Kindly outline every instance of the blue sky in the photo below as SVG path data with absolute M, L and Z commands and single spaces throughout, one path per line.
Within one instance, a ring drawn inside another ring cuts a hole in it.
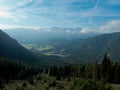
M 83 28 L 83 32 L 95 31 L 104 32 L 111 32 L 120 31 L 120 0 L 0 0 L 0 27 L 1 29 L 10 28 L 35 28 L 48 27 L 46 28 L 53 27 L 70 27 L 74 28 L 81 27 Z

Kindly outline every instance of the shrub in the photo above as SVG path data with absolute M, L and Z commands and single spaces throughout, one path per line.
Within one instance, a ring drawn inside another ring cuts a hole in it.
M 46 90 L 49 90 L 49 86 L 48 87 L 47 85 Z
M 40 74 L 37 78 L 37 80 L 41 80 L 41 77 Z
M 60 90 L 65 88 L 64 87 L 62 84 L 59 84 L 57 88 L 58 89 Z
M 25 87 L 27 87 L 27 83 L 25 81 L 22 86 Z
M 55 80 L 48 85 L 51 87 L 56 86 L 56 81 Z
M 32 77 L 30 77 L 29 79 L 28 77 L 28 81 L 32 86 L 34 83 L 34 81 Z
M 109 86 L 111 85 L 104 84 L 101 82 L 100 81 L 98 82 L 91 80 L 87 80 L 85 79 L 81 80 L 83 79 L 79 80 L 76 80 L 74 81 L 72 86 L 70 86 L 71 89 L 69 90 L 111 90 L 113 89 Z

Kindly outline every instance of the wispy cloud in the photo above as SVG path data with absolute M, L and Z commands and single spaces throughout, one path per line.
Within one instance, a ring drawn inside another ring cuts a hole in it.
M 33 1 L 34 0 L 20 0 L 20 2 L 15 6 L 21 7 L 25 6 Z
M 0 18 L 13 18 L 13 14 L 5 9 L 7 8 L 3 6 L 1 7 L 0 8 Z
M 59 0 L 61 1 L 53 0 L 52 1 L 46 0 L 12 0 L 14 1 L 8 0 L 0 0 L 0 23 L 2 24 L 6 23 L 7 25 L 10 20 L 11 20 L 11 23 L 13 23 L 16 25 L 23 25 L 24 22 L 24 25 L 29 26 L 33 25 L 34 26 L 48 26 L 55 27 L 53 26 L 70 27 L 84 27 L 91 24 L 93 22 L 93 18 L 97 19 L 94 21 L 94 25 L 99 24 L 98 26 L 105 23 L 104 20 L 98 18 L 100 17 L 105 18 L 103 17 L 107 17 L 108 20 L 114 20 L 115 17 L 120 18 L 120 14 L 119 12 L 120 6 L 119 8 L 120 2 L 120 0 L 81 0 Z M 34 23 L 37 22 L 39 23 Z M 4 21 L 3 19 L 4 17 Z M 90 27 L 92 27 L 91 25 Z
M 60 24 L 60 22 L 52 19 L 45 18 L 41 16 L 37 16 L 33 14 L 27 13 L 25 15 L 29 16 L 29 17 L 38 19 L 42 21 L 43 20 L 44 21 L 53 22 L 59 24 Z
M 101 0 L 97 0 L 97 2 L 94 8 L 93 9 L 92 13 L 89 19 L 89 23 L 92 23 L 92 20 L 95 14 L 97 8 Z
M 0 29 L 4 29 L 2 30 L 6 29 L 10 29 L 21 28 L 33 29 L 37 30 L 38 29 L 42 27 L 35 27 L 29 26 L 25 26 L 21 25 L 23 26 L 18 25 L 14 25 L 10 24 L 12 25 L 8 24 L 0 24 Z

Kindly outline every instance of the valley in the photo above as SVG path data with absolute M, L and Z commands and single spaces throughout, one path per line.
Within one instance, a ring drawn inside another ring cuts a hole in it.
M 26 43 L 20 43 L 13 39 L 7 34 L 5 33 L 1 30 L 0 33 L 0 51 L 1 49 L 0 56 L 0 88 L 3 90 L 119 90 L 120 78 L 119 79 L 120 71 L 120 65 L 119 58 L 120 44 L 119 42 L 120 38 L 120 34 L 119 32 L 108 34 L 99 35 L 92 37 L 82 39 L 80 38 L 74 39 L 68 40 L 70 39 L 58 39 L 48 40 L 43 42 L 31 43 L 27 43 L 27 39 L 26 38 Z M 6 43 L 9 42 L 9 45 Z
M 96 36 L 83 39 L 80 38 L 76 39 L 70 39 L 72 40 L 66 39 L 59 39 L 55 40 L 55 39 L 48 41 L 50 40 L 45 41 L 42 43 L 43 42 L 38 43 L 24 44 L 23 46 L 30 50 L 34 52 L 36 51 L 45 55 L 50 56 L 57 56 L 65 58 L 65 57 L 67 58 L 71 58 L 69 57 L 76 59 L 78 63 L 78 61 L 83 61 L 87 63 L 89 63 L 93 61 L 93 60 L 97 60 L 101 61 L 102 59 L 102 55 L 103 57 L 105 53 L 108 53 L 109 57 L 115 61 L 119 61 L 120 57 L 118 56 L 120 52 L 120 46 L 119 48 L 120 44 L 119 42 L 120 38 L 120 33 L 118 32 L 119 33 L 115 33 L 99 35 Z

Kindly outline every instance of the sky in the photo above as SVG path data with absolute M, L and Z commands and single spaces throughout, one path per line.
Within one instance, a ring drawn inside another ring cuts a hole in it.
M 93 31 L 96 32 L 100 32 L 104 33 L 109 32 L 119 32 L 120 30 L 120 0 L 0 0 L 0 27 L 1 29 L 20 28 L 32 28 L 36 29 L 43 28 L 59 27 L 78 28 L 78 27 L 83 28 L 81 31 L 81 32 L 85 33 Z

